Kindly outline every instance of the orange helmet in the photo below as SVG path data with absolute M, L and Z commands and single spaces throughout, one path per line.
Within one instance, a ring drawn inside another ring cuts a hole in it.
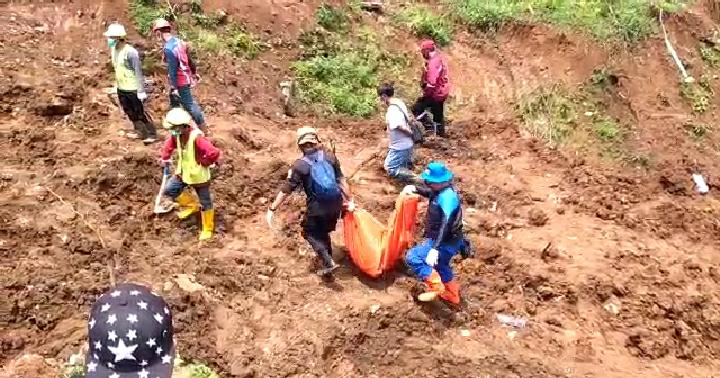
M 153 22 L 152 31 L 153 32 L 155 32 L 160 30 L 164 28 L 170 28 L 171 26 L 170 22 L 163 18 L 160 18 Z

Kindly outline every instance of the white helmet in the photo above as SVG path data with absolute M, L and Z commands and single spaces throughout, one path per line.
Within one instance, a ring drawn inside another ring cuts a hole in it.
M 191 115 L 186 111 L 182 108 L 178 107 L 173 108 L 167 113 L 163 122 L 163 127 L 169 130 L 182 125 L 189 125 L 192 120 Z
M 112 38 L 123 37 L 127 36 L 126 35 L 126 31 L 123 25 L 122 25 L 118 23 L 113 23 L 108 26 L 108 30 L 104 33 L 104 36 Z

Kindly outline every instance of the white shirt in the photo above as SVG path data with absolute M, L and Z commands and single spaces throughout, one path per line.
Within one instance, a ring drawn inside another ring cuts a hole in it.
M 397 98 L 391 98 L 386 114 L 387 129 L 389 140 L 389 148 L 395 150 L 405 150 L 413 147 L 413 142 L 412 137 L 399 129 L 402 128 L 409 129 L 407 119 L 409 117 L 407 108 L 403 101 Z

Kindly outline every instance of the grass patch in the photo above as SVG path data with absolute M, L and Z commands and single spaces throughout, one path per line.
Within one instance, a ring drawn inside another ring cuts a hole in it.
M 451 24 L 443 17 L 435 13 L 425 6 L 416 5 L 409 7 L 397 14 L 395 18 L 398 22 L 406 27 L 415 35 L 422 38 L 432 38 L 439 46 L 447 46 L 451 41 L 453 32 Z
M 616 121 L 608 118 L 602 118 L 595 121 L 593 126 L 596 136 L 603 141 L 608 142 L 614 142 L 619 141 L 622 135 L 622 132 L 620 127 Z
M 342 9 L 334 7 L 324 2 L 316 11 L 315 15 L 317 24 L 321 26 L 326 30 L 332 32 L 342 32 L 348 30 L 350 23 L 350 18 Z
M 252 59 L 258 56 L 266 47 L 266 45 L 258 40 L 251 34 L 245 31 L 244 29 L 235 27 L 228 32 L 227 43 L 227 47 L 232 54 Z
M 618 159 L 624 155 L 622 145 L 627 135 L 627 127 L 605 113 L 605 105 L 598 99 L 599 90 L 606 85 L 611 85 L 613 75 L 606 69 L 598 70 L 581 86 L 575 90 L 568 90 L 565 86 L 557 85 L 538 89 L 523 97 L 516 108 L 522 121 L 522 127 L 524 131 L 533 136 L 544 141 L 553 147 L 565 145 L 584 150 L 597 150 L 601 156 L 614 159 Z
M 720 67 L 720 48 L 716 45 L 711 45 L 705 43 L 699 48 L 700 56 L 707 64 L 713 68 L 717 68 Z
M 129 2 L 129 7 L 131 18 L 142 35 L 149 35 L 154 21 L 159 18 L 167 17 L 168 13 L 168 10 L 158 6 L 157 1 L 155 0 L 133 0 Z
M 534 137 L 545 140 L 552 145 L 558 145 L 565 142 L 575 127 L 578 117 L 577 107 L 574 103 L 569 93 L 564 89 L 558 86 L 548 88 L 543 88 L 531 94 L 521 101 L 519 109 L 524 125 L 525 130 Z
M 382 39 L 369 28 L 360 27 L 349 39 L 346 34 L 331 33 L 321 29 L 302 33 L 300 40 L 301 51 L 300 60 L 291 65 L 297 80 L 297 96 L 300 101 L 310 106 L 318 114 L 343 114 L 359 117 L 369 117 L 377 111 L 377 100 L 376 89 L 381 81 L 396 81 L 404 76 L 404 70 L 410 66 L 408 56 L 395 52 L 389 53 L 383 48 Z
M 688 123 L 683 126 L 688 134 L 696 140 L 700 140 L 707 136 L 712 130 L 712 126 L 705 124 Z
M 179 7 L 174 5 L 166 6 L 154 0 L 131 0 L 130 5 L 130 11 L 136 25 L 141 32 L 149 32 L 154 20 L 158 18 L 174 19 L 180 37 L 191 44 L 193 50 L 202 55 L 211 55 L 228 54 L 251 59 L 256 57 L 266 48 L 266 44 L 237 24 L 227 25 L 227 15 L 223 12 L 208 14 L 203 13 L 201 1 L 195 0 L 189 3 L 187 7 Z
M 686 1 L 682 0 L 663 0 L 659 1 L 643 0 L 619 0 L 615 1 L 601 0 L 502 0 L 445 0 L 454 16 L 470 25 L 484 31 L 492 31 L 509 22 L 542 22 L 579 29 L 600 40 L 612 39 L 629 42 L 634 42 L 645 38 L 657 30 L 656 11 L 659 8 L 669 12 L 676 12 L 681 10 Z
M 682 98 L 691 106 L 694 113 L 699 114 L 705 113 L 706 111 L 710 109 L 712 100 L 714 93 L 708 78 L 704 77 L 696 82 L 685 82 L 681 83 L 680 92 Z
M 202 364 L 191 364 L 184 367 L 190 378 L 220 378 L 220 376 L 207 366 Z

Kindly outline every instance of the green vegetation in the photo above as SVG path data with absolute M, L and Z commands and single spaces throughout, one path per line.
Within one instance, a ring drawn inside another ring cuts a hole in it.
M 183 13 L 178 6 L 165 5 L 155 0 L 131 0 L 129 5 L 132 18 L 139 30 L 143 33 L 149 33 L 152 26 L 153 21 L 159 18 L 165 18 L 169 20 L 174 20 L 180 37 L 191 43 L 192 48 L 201 54 L 231 54 L 235 56 L 253 59 L 267 46 L 258 40 L 239 25 L 225 25 L 228 17 L 222 12 L 207 14 L 203 13 L 201 0 L 194 0 L 189 3 L 189 12 Z
M 615 119 L 606 114 L 605 107 L 600 99 L 604 96 L 603 92 L 617 84 L 617 78 L 608 67 L 595 70 L 587 82 L 575 90 L 570 90 L 563 86 L 559 85 L 537 89 L 522 98 L 517 107 L 519 115 L 523 122 L 522 126 L 524 131 L 535 137 L 543 140 L 552 146 L 566 145 L 583 150 L 597 150 L 601 156 L 614 159 L 622 158 L 625 154 L 622 145 L 628 133 L 627 127 L 621 124 Z
M 618 125 L 616 121 L 608 118 L 602 118 L 595 121 L 593 125 L 595 133 L 602 141 L 609 142 L 614 142 L 620 140 L 622 134 L 620 126 Z
M 141 34 L 146 35 L 150 33 L 153 23 L 157 19 L 167 17 L 169 13 L 168 10 L 158 6 L 156 0 L 133 0 L 129 2 L 130 14 L 134 22 Z
M 220 378 L 218 374 L 213 371 L 212 369 L 205 365 L 201 364 L 189 364 L 185 368 L 191 378 Z
M 340 113 L 360 117 L 368 117 L 376 112 L 377 108 L 376 88 L 382 80 L 393 81 L 403 77 L 402 72 L 410 65 L 407 56 L 396 53 L 390 54 L 384 50 L 379 38 L 370 28 L 359 28 L 353 37 L 340 33 L 332 33 L 321 30 L 304 32 L 300 37 L 301 59 L 292 65 L 298 84 L 298 99 L 312 108 L 315 112 L 327 114 Z
M 315 15 L 318 25 L 322 26 L 326 30 L 330 32 L 340 32 L 345 31 L 349 28 L 350 18 L 346 15 L 342 9 L 337 9 L 326 3 L 323 3 L 316 11 Z
M 712 97 L 715 95 L 707 77 L 704 77 L 697 82 L 685 82 L 681 83 L 680 94 L 691 106 L 694 113 L 701 114 L 707 111 L 711 106 Z
M 396 20 L 410 30 L 415 35 L 422 38 L 432 38 L 438 45 L 443 46 L 447 45 L 451 42 L 452 36 L 452 25 L 443 17 L 434 13 L 430 9 L 425 6 L 415 5 L 417 6 L 411 6 L 402 11 L 396 16 Z
M 62 375 L 62 378 L 83 378 L 85 375 L 85 370 L 83 365 L 66 365 L 64 368 Z
M 446 0 L 452 13 L 459 19 L 468 24 L 483 31 L 494 31 L 504 24 L 512 22 L 543 22 L 581 29 L 600 40 L 613 39 L 630 42 L 641 40 L 655 31 L 657 24 L 654 10 L 659 8 L 669 12 L 678 12 L 687 1 L 681 0 L 612 0 L 506 0 L 502 1 L 492 0 Z
M 578 119 L 577 105 L 573 101 L 570 94 L 563 88 L 558 86 L 548 88 L 542 88 L 532 93 L 520 102 L 519 111 L 524 122 L 524 129 L 533 136 L 544 140 L 552 145 L 556 145 L 564 143 L 575 127 Z
M 716 45 L 711 45 L 703 43 L 699 50 L 701 57 L 707 64 L 713 68 L 720 68 L 720 48 Z

